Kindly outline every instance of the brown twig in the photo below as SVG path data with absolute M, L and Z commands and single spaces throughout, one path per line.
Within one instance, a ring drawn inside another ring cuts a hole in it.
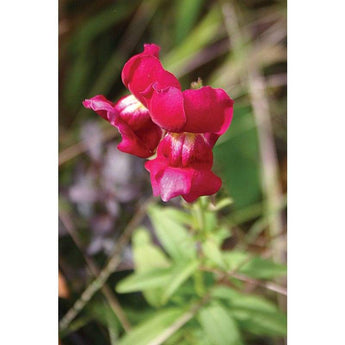
M 253 67 L 249 70 L 248 80 L 251 100 L 255 117 L 257 122 L 259 140 L 259 144 L 262 163 L 262 175 L 264 190 L 266 198 L 266 212 L 269 222 L 270 235 L 272 237 L 282 232 L 283 225 L 280 213 L 272 212 L 276 204 L 281 204 L 282 194 L 279 182 L 279 174 L 278 161 L 275 150 L 272 126 L 269 113 L 269 106 L 265 91 L 264 81 L 257 68 Z M 275 259 L 280 262 L 283 260 L 283 251 L 278 240 L 276 244 L 273 248 L 273 254 Z
M 218 269 L 206 267 L 200 267 L 201 271 L 211 272 L 220 276 L 221 278 L 219 279 L 224 279 L 225 277 L 230 278 L 234 278 L 248 283 L 266 288 L 268 290 L 273 291 L 281 295 L 287 296 L 287 289 L 284 287 L 277 284 L 273 282 L 266 282 L 251 278 L 237 272 L 240 267 L 235 267 L 237 268 L 233 270 L 228 272 L 226 270 L 225 272 Z M 240 265 L 241 266 L 245 263 L 246 263 L 246 261 Z
M 95 263 L 92 258 L 86 255 L 80 240 L 75 230 L 75 228 L 70 217 L 67 212 L 60 210 L 59 217 L 69 234 L 78 248 L 82 254 L 89 270 L 93 277 L 97 277 L 100 272 L 98 267 Z M 101 289 L 102 292 L 108 301 L 110 306 L 115 314 L 118 318 L 124 329 L 127 333 L 131 328 L 131 326 L 118 300 L 112 291 L 106 283 Z
M 287 296 L 287 291 L 286 287 L 281 286 L 273 282 L 266 282 L 251 278 L 239 273 L 233 273 L 232 276 L 233 277 L 237 279 L 251 284 L 254 285 L 260 286 L 277 293 L 282 295 Z
M 101 289 L 111 274 L 115 271 L 121 260 L 121 256 L 126 245 L 128 243 L 133 232 L 140 223 L 144 217 L 146 213 L 147 208 L 155 198 L 151 197 L 149 199 L 142 203 L 133 217 L 118 240 L 115 247 L 113 252 L 106 266 L 102 270 L 94 281 L 92 281 L 84 291 L 79 298 L 63 317 L 60 322 L 60 330 L 65 331 L 71 322 L 85 306 L 99 289 Z
M 266 86 L 263 78 L 259 71 L 259 67 L 254 63 L 255 61 L 249 60 L 248 67 L 248 77 L 246 81 L 249 90 L 249 94 L 257 126 L 260 153 L 261 157 L 262 181 L 265 197 L 265 211 L 269 224 L 270 235 L 273 237 L 277 234 L 282 232 L 283 225 L 280 212 L 273 212 L 276 206 L 281 204 L 282 198 L 282 193 L 279 182 L 279 171 L 271 121 L 270 116 L 269 103 L 266 94 Z M 225 24 L 229 38 L 232 40 L 235 51 L 240 51 L 245 55 L 250 56 L 249 48 L 244 48 L 244 42 L 248 42 L 248 32 L 242 29 L 240 26 L 237 14 L 233 4 L 223 2 L 222 7 Z M 281 243 L 272 244 L 273 254 L 274 258 L 279 262 L 284 261 L 284 255 Z M 280 34 L 279 38 L 283 37 Z

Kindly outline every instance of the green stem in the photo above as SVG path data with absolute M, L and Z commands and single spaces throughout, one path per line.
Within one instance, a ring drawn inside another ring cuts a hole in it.
M 202 297 L 205 293 L 205 288 L 203 276 L 203 271 L 199 270 L 196 270 L 193 277 L 194 278 L 194 282 L 195 290 L 197 294 L 197 295 Z
M 206 207 L 204 200 L 200 197 L 193 205 L 192 210 L 197 224 L 196 228 L 197 232 L 196 237 L 198 242 L 201 244 L 205 238 L 205 216 L 204 214 Z M 205 293 L 204 276 L 203 278 L 204 273 L 200 270 L 198 270 L 193 274 L 195 290 L 199 296 L 203 296 Z M 202 250 L 201 245 L 198 251 L 198 256 L 202 258 Z
M 204 233 L 205 227 L 204 209 L 202 203 L 201 199 L 199 198 L 195 204 L 193 206 L 194 214 L 196 219 L 197 225 L 197 227 L 200 232 L 200 233 Z

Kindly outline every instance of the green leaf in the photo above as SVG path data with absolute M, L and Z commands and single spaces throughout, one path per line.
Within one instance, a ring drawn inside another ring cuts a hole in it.
M 114 311 L 107 302 L 103 299 L 99 298 L 95 298 L 89 302 L 86 306 L 85 311 L 86 316 L 90 318 L 87 322 L 93 321 L 93 320 L 97 322 L 102 324 L 103 326 L 108 328 L 109 333 L 113 338 L 119 334 L 122 327 L 120 322 L 117 316 Z M 76 326 L 83 327 L 82 321 L 85 320 L 84 317 L 80 317 L 74 320 L 78 322 L 75 324 L 73 323 L 69 328 L 69 332 L 77 330 Z
M 107 326 L 111 345 L 113 345 L 117 344 L 118 337 L 119 333 L 117 322 L 114 322 L 113 316 L 112 315 L 108 313 L 106 316 L 107 318 Z
M 155 268 L 166 268 L 172 265 L 170 261 L 159 247 L 154 245 L 151 240 L 148 230 L 142 227 L 136 230 L 133 235 L 133 254 L 135 266 L 135 270 L 137 273 L 141 273 L 149 271 Z M 150 289 L 142 291 L 145 297 L 149 304 L 153 306 L 159 306 L 161 301 L 164 288 L 160 288 L 154 289 L 150 288 Z
M 271 279 L 283 276 L 287 274 L 287 269 L 286 265 L 273 262 L 273 261 L 259 257 L 255 257 L 248 262 L 249 263 L 244 264 L 239 271 L 244 274 L 253 278 L 260 279 Z
M 226 302 L 230 309 L 234 309 L 235 308 L 251 310 L 266 312 L 277 312 L 278 310 L 277 306 L 270 301 L 258 296 L 254 295 L 244 294 L 237 291 L 231 288 L 229 288 L 224 286 L 220 286 L 215 288 L 212 292 L 212 296 L 218 299 L 220 299 Z
M 168 300 L 179 287 L 194 273 L 198 266 L 198 261 L 196 260 L 192 261 L 183 267 L 184 266 L 180 266 L 176 267 L 173 271 L 173 274 L 171 275 L 169 283 L 162 298 L 162 304 L 165 304 Z
M 163 345 L 191 345 L 195 344 L 200 345 L 211 345 L 204 331 L 196 320 L 193 320 L 186 325 L 181 329 L 172 335 Z
M 202 245 L 203 252 L 206 257 L 212 262 L 214 263 L 218 266 L 224 268 L 226 268 L 226 264 L 223 259 L 222 253 L 219 247 L 213 238 L 208 238 Z
M 286 275 L 287 269 L 286 265 L 278 263 L 273 262 L 272 260 L 266 259 L 256 256 L 249 258 L 248 253 L 238 250 L 234 250 L 229 252 L 222 252 L 222 257 L 226 264 L 228 270 L 236 270 L 240 273 L 253 278 L 258 279 L 271 279 L 282 276 Z
M 198 266 L 198 260 L 193 260 L 193 261 L 182 263 L 166 268 L 155 268 L 148 271 L 141 272 L 141 273 L 137 272 L 122 280 L 116 287 L 116 291 L 120 293 L 128 293 L 138 291 L 148 291 L 149 289 L 162 288 L 163 290 L 162 294 L 157 294 L 157 304 L 165 304 L 168 300 L 175 292 L 194 272 Z
M 177 214 L 170 211 L 172 210 L 165 211 L 164 208 L 157 206 L 151 206 L 148 211 L 148 214 L 154 226 L 156 234 L 164 248 L 175 261 L 180 262 L 196 258 L 196 248 L 193 240 L 184 226 L 180 218 L 175 216 Z
M 236 291 L 230 288 L 222 287 L 218 287 L 212 291 L 212 296 L 225 302 L 227 307 L 231 314 L 237 321 L 240 327 L 253 334 L 261 335 L 280 336 L 286 336 L 286 315 L 280 311 L 275 304 L 259 296 L 243 294 Z
M 211 345 L 238 345 L 242 344 L 240 334 L 236 323 L 228 311 L 221 306 L 217 304 L 212 304 L 214 305 L 207 306 L 201 309 L 198 315 L 198 319 L 201 325 L 210 341 Z
M 117 293 L 127 293 L 141 291 L 154 288 L 166 286 L 167 285 L 172 274 L 172 268 L 171 267 L 167 268 L 157 268 L 147 271 L 139 273 L 135 273 L 129 276 L 118 283 L 116 289 Z
M 287 319 L 285 314 L 279 311 L 275 312 L 266 312 L 251 310 L 239 309 L 235 309 L 231 310 L 231 313 L 236 320 L 241 328 L 253 334 L 259 335 L 274 336 L 286 336 L 287 332 Z
M 220 248 L 226 238 L 228 238 L 231 234 L 232 233 L 230 229 L 229 229 L 225 226 L 220 226 L 212 235 L 214 236 L 212 236 L 214 240 L 218 245 Z
M 248 260 L 248 253 L 238 250 L 234 250 L 230 251 L 222 252 L 222 256 L 225 263 L 229 271 L 235 270 L 243 264 Z
M 118 344 L 121 345 L 146 345 L 148 344 L 173 324 L 178 318 L 182 316 L 184 310 L 173 308 L 157 312 L 154 317 L 153 317 L 132 329 L 128 334 L 121 338 Z
M 143 227 L 139 227 L 134 233 L 133 236 L 133 252 L 134 260 L 136 271 L 141 272 L 147 271 L 153 268 L 166 267 L 170 267 L 171 263 L 162 250 L 157 246 L 152 243 L 148 230 Z

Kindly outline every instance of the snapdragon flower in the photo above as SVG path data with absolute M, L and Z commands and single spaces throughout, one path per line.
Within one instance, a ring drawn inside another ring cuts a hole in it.
M 221 179 L 212 172 L 213 158 L 212 150 L 219 137 L 226 132 L 231 123 L 233 114 L 233 101 L 223 89 L 208 86 L 183 91 L 176 77 L 164 69 L 159 59 L 159 47 L 154 44 L 145 44 L 143 52 L 132 57 L 124 66 L 122 73 L 122 81 L 131 93 L 114 104 L 103 96 L 99 95 L 83 102 L 85 107 L 92 109 L 118 129 L 122 137 L 122 141 L 118 146 L 119 150 L 144 158 L 151 157 L 157 150 L 157 156 L 153 159 L 146 162 L 145 167 L 150 173 L 152 188 L 155 196 L 160 195 L 163 201 L 167 201 L 172 198 L 180 195 L 188 202 L 192 202 L 202 195 L 210 195 L 216 193 L 222 185 Z

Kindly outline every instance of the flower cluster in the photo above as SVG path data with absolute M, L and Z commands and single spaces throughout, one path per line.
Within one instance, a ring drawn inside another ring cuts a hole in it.
M 154 196 L 160 195 L 163 201 L 167 201 L 172 198 L 180 195 L 188 202 L 192 202 L 202 195 L 210 195 L 216 193 L 221 187 L 221 179 L 212 172 L 213 158 L 212 150 L 217 140 L 229 127 L 232 119 L 233 111 L 233 100 L 227 95 L 223 89 L 218 89 L 207 86 L 196 89 L 182 90 L 179 82 L 175 76 L 164 69 L 159 59 L 159 47 L 154 44 L 145 44 L 143 52 L 132 57 L 125 65 L 122 72 L 122 81 L 132 94 L 122 98 L 115 104 L 108 100 L 104 96 L 98 95 L 83 102 L 84 106 L 93 110 L 119 130 L 122 140 L 118 146 L 119 150 L 147 159 L 157 153 L 155 158 L 146 162 L 145 167 L 150 173 Z

